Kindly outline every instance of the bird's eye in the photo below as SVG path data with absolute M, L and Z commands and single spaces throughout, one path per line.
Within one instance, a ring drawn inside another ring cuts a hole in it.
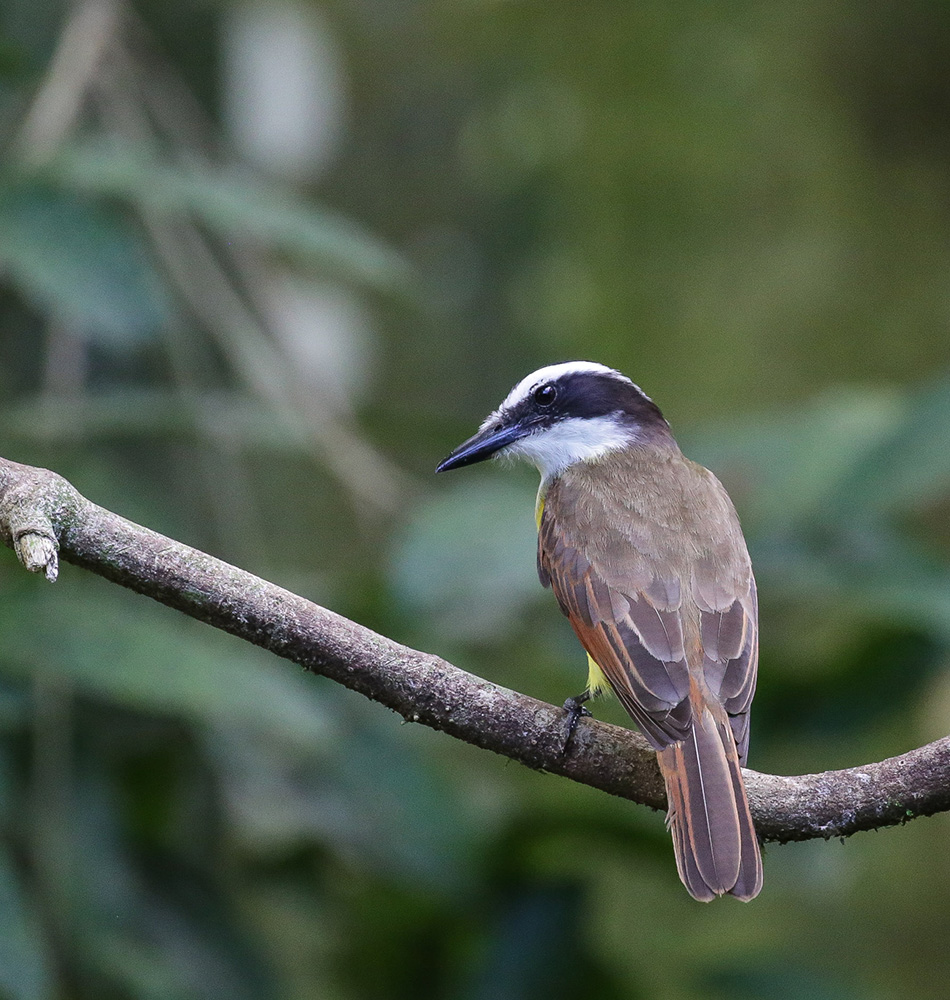
M 553 403 L 557 395 L 557 390 L 554 385 L 549 383 L 541 386 L 534 390 L 533 397 L 535 403 L 540 406 L 548 406 Z

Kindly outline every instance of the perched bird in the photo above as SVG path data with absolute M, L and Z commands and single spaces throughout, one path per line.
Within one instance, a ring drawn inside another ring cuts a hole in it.
M 704 902 L 727 892 L 745 901 L 757 896 L 763 883 L 761 857 L 740 769 L 747 759 L 750 709 L 757 672 L 757 598 L 751 564 L 736 512 L 724 488 L 710 471 L 684 457 L 658 407 L 638 386 L 619 372 L 594 362 L 578 361 L 544 367 L 521 380 L 475 434 L 438 465 L 439 472 L 472 464 L 496 455 L 523 457 L 537 466 L 542 477 L 536 508 L 539 535 L 538 570 L 542 585 L 551 588 L 589 657 L 588 689 L 575 703 L 611 688 L 658 755 L 669 804 L 668 818 L 679 876 L 693 897 Z

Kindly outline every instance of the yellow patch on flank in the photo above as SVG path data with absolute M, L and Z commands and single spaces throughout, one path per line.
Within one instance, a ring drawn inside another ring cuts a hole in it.
M 611 692 L 611 688 L 609 682 L 598 665 L 588 653 L 588 691 L 592 697 Z M 539 531 L 545 504 L 545 485 L 543 481 L 537 496 L 535 512 L 537 525 Z
M 604 693 L 611 693 L 611 688 L 609 682 L 599 666 L 588 653 L 588 689 L 592 697 Z

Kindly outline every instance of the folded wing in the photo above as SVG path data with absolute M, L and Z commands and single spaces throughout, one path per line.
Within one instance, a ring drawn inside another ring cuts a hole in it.
M 757 664 L 756 594 L 751 572 L 743 593 L 726 593 L 721 584 L 714 588 L 707 577 L 716 571 L 698 559 L 688 581 L 664 575 L 639 552 L 618 553 L 613 567 L 597 563 L 578 542 L 556 531 L 554 518 L 544 516 L 539 529 L 538 569 L 542 584 L 551 587 L 563 612 L 568 616 L 580 640 L 606 676 L 618 698 L 657 751 L 688 737 L 692 720 L 687 643 L 696 678 L 702 678 L 710 695 L 724 706 L 737 744 L 741 764 L 745 763 L 748 747 L 749 711 L 754 690 Z

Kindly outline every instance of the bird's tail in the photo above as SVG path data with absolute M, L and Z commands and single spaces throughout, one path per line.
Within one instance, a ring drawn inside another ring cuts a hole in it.
M 763 875 L 760 851 L 741 774 L 737 749 L 728 720 L 717 721 L 705 705 L 695 716 L 689 737 L 659 752 L 658 759 L 665 782 L 669 805 L 668 824 L 672 834 L 679 877 L 693 897 L 708 902 L 720 894 L 729 893 L 742 900 L 750 900 L 761 891 Z

